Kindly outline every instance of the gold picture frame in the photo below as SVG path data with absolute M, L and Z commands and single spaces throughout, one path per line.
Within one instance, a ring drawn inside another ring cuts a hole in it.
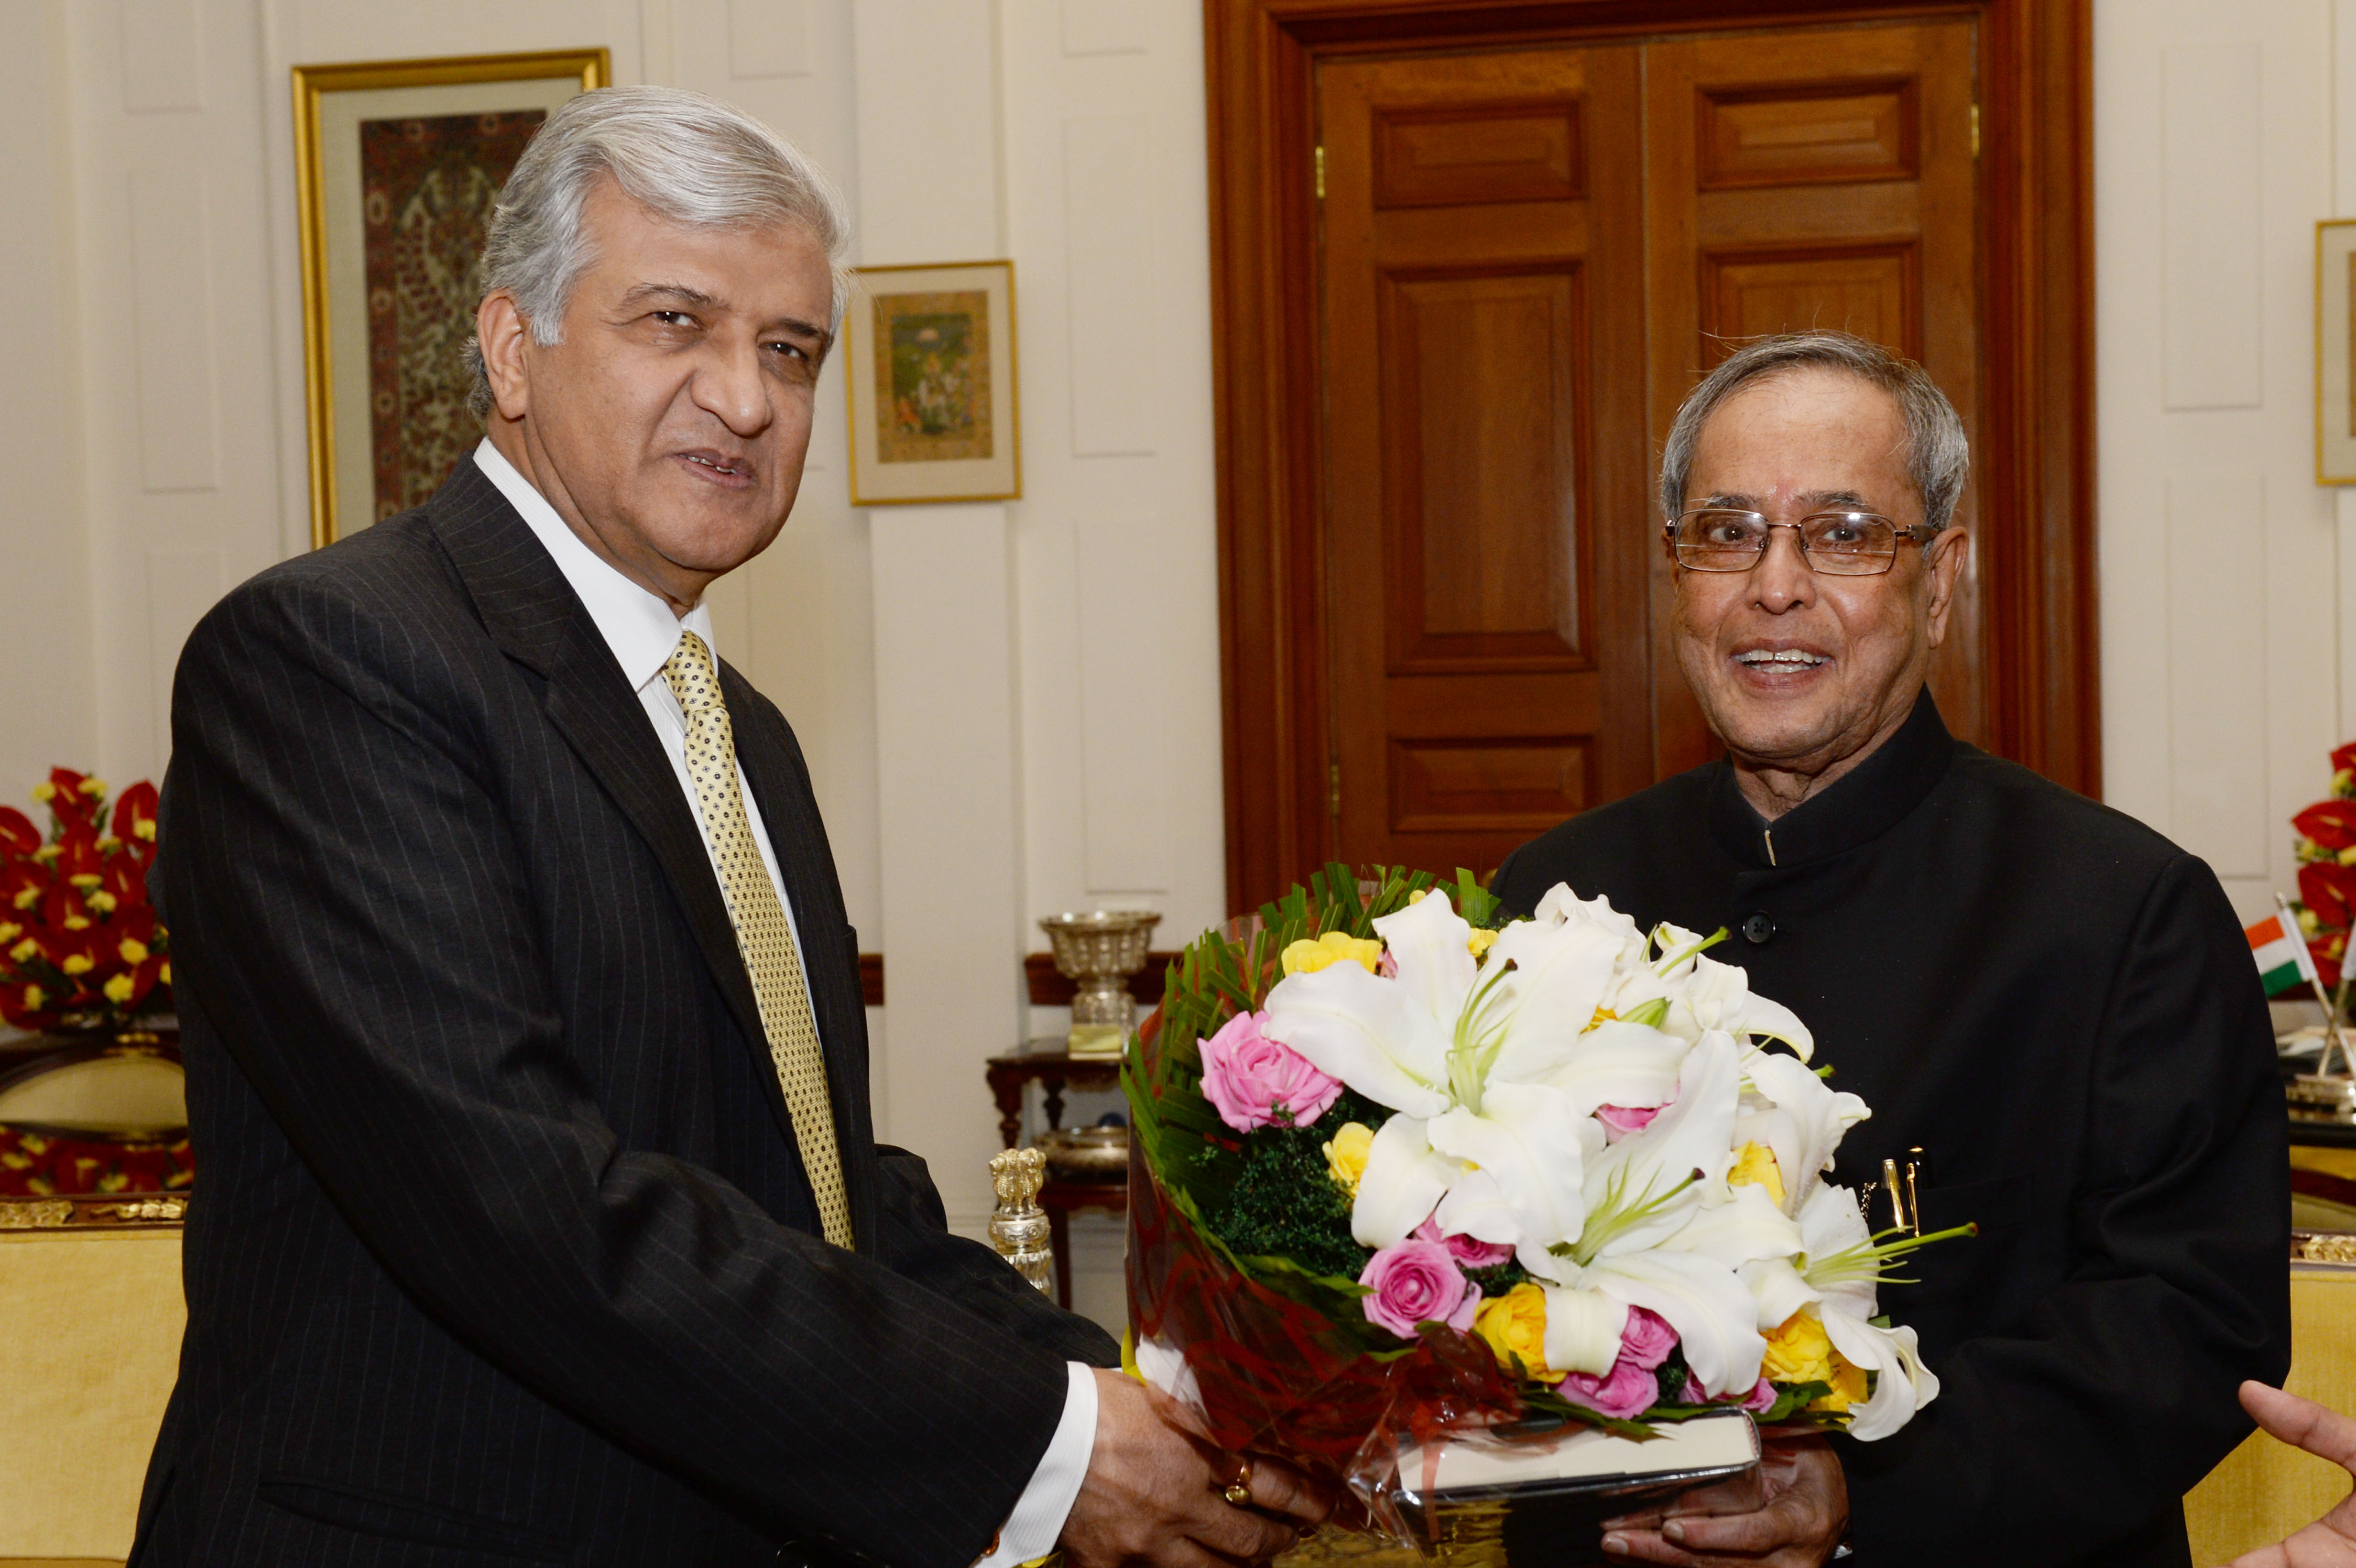
M 860 286 L 845 313 L 842 345 L 850 414 L 851 500 L 854 506 L 1004 500 L 1021 496 L 1017 338 L 1012 261 L 998 261 L 856 268 Z
M 2325 485 L 2356 484 L 2356 219 L 2319 221 L 2316 238 L 2316 323 L 2317 484 Z
M 568 98 L 611 83 L 610 52 L 601 48 L 530 53 L 294 67 L 293 80 L 312 539 L 317 549 L 412 502 L 455 450 L 472 449 L 463 409 L 450 418 L 459 349 L 471 327 L 469 288 L 487 202 L 540 120 Z

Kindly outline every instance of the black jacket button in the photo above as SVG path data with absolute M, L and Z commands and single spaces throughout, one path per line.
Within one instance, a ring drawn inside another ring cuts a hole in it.
M 1763 912 L 1751 913 L 1741 923 L 1740 930 L 1745 939 L 1755 944 L 1763 944 L 1774 935 L 1776 928 L 1772 919 Z

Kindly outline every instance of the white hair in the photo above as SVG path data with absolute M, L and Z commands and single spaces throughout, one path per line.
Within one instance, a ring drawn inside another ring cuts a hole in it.
M 788 223 L 805 229 L 827 254 L 833 272 L 832 322 L 839 326 L 850 278 L 840 259 L 849 235 L 841 198 L 823 174 L 800 152 L 759 121 L 712 97 L 685 90 L 644 86 L 603 89 L 579 94 L 554 111 L 530 142 L 497 200 L 481 259 L 481 294 L 506 290 L 542 347 L 562 342 L 563 315 L 575 283 L 595 260 L 582 216 L 590 193 L 608 176 L 629 198 L 672 222 L 701 228 L 759 228 Z M 486 418 L 494 404 L 478 340 L 470 336 L 463 353 L 474 380 L 469 407 Z
M 1968 474 L 1970 459 L 1967 435 L 1953 406 L 1924 368 L 1867 339 L 1842 331 L 1816 330 L 1757 337 L 1738 349 L 1703 379 L 1680 406 L 1665 447 L 1660 477 L 1660 502 L 1665 517 L 1673 520 L 1684 510 L 1687 481 L 1702 429 L 1709 416 L 1741 387 L 1755 379 L 1814 367 L 1848 373 L 1889 393 L 1899 407 L 1906 433 L 1908 471 L 1922 505 L 1924 523 L 1933 533 L 1950 524 Z

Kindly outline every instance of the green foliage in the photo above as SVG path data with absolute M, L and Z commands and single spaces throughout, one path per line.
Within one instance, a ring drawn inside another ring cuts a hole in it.
M 1226 1207 L 1213 1221 L 1220 1235 L 1237 1254 L 1288 1257 L 1312 1274 L 1356 1279 L 1374 1254 L 1351 1235 L 1351 1200 L 1329 1177 L 1320 1130 L 1331 1117 L 1330 1111 L 1315 1128 L 1262 1128 L 1245 1136 L 1241 1169 Z

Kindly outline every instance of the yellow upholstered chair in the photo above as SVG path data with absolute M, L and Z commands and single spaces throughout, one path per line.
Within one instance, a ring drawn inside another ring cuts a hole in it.
M 2195 1565 L 2212 1568 L 2258 1546 L 2279 1541 L 2328 1510 L 2350 1492 L 2350 1476 L 2338 1467 L 2255 1433 L 2185 1497 L 2184 1506 Z M 2286 1385 L 2291 1391 L 2342 1412 L 2356 1412 L 2356 1270 L 2292 1268 L 2293 1362 Z
M 29 1563 L 119 1563 L 128 1555 L 145 1467 L 175 1377 L 186 1315 L 181 1278 L 181 1232 L 176 1224 L 134 1228 L 0 1229 L 0 1433 L 8 1434 L 15 1457 L 0 1480 L 0 1568 L 23 1568 Z M 0 1227 L 27 1222 L 28 1204 L 0 1205 Z

